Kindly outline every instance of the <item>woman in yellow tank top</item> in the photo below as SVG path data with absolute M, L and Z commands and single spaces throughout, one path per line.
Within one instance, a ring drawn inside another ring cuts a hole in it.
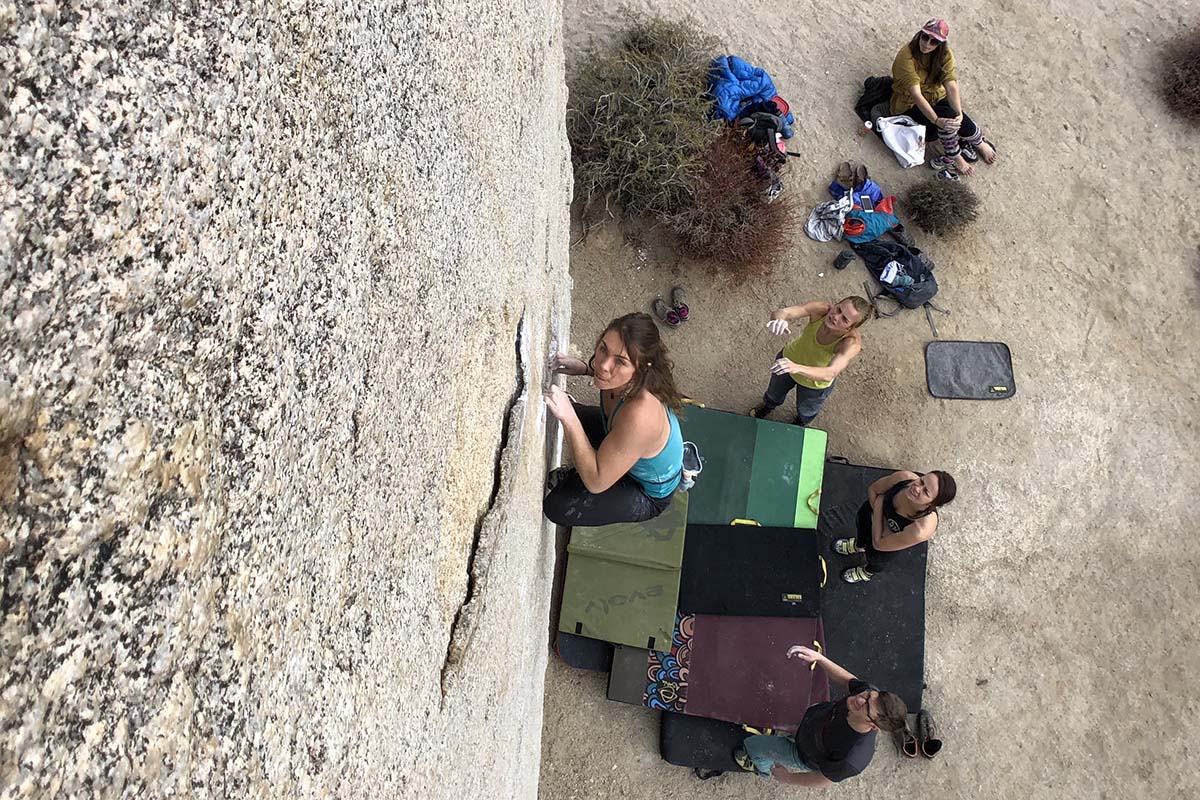
M 760 404 L 749 411 L 752 416 L 761 419 L 785 401 L 789 392 L 795 389 L 797 409 L 794 424 L 806 425 L 815 418 L 832 388 L 836 377 L 861 351 L 861 336 L 857 329 L 875 314 L 874 305 L 860 296 L 848 296 L 834 305 L 821 300 L 779 309 L 773 313 L 767 327 L 775 336 L 790 333 L 790 321 L 807 318 L 808 322 L 799 335 L 787 343 L 777 355 L 771 368 L 772 378 Z

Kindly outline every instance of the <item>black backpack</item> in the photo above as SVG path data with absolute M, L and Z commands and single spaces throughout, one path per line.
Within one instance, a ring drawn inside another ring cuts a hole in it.
M 911 309 L 919 308 L 929 302 L 938 293 L 938 285 L 933 273 L 933 263 L 915 246 L 909 247 L 897 242 L 875 241 L 854 245 L 854 250 L 863 260 L 867 267 L 883 290 L 874 297 L 892 297 L 903 307 Z M 880 278 L 884 270 L 891 261 L 896 261 L 900 269 L 899 274 L 912 277 L 912 284 L 905 286 L 885 284 Z

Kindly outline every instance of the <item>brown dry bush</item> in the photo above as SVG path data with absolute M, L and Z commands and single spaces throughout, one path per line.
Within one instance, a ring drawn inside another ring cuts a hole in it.
M 661 219 L 679 210 L 688 201 L 691 182 L 702 169 L 705 150 L 722 126 L 710 118 L 712 100 L 707 94 L 707 77 L 710 61 L 720 48 L 716 39 L 700 33 L 691 21 L 674 22 L 625 12 L 631 27 L 614 51 L 593 51 L 585 55 L 571 76 L 567 123 L 576 181 L 585 209 L 596 199 L 615 199 L 629 215 L 649 214 Z
M 1168 46 L 1162 67 L 1161 93 L 1168 108 L 1177 115 L 1193 123 L 1200 124 L 1200 29 L 1193 30 L 1177 38 Z
M 916 225 L 926 232 L 942 235 L 960 232 L 978 217 L 980 201 L 972 189 L 964 183 L 929 179 L 909 189 L 903 200 L 903 206 Z
M 767 272 L 776 265 L 788 250 L 799 216 L 794 200 L 786 193 L 769 203 L 766 192 L 770 182 L 758 175 L 754 167 L 754 149 L 739 132 L 728 130 L 706 150 L 702 171 L 692 183 L 691 202 L 669 218 L 669 224 L 683 251 L 689 255 L 714 260 L 720 270 L 737 280 Z

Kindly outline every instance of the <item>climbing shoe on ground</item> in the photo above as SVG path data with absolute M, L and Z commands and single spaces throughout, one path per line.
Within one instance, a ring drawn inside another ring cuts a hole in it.
M 750 772 L 757 772 L 752 761 L 743 747 L 738 747 L 733 752 L 733 759 L 742 770 Z
M 839 270 L 843 269 L 855 260 L 856 256 L 853 250 L 847 249 L 843 249 L 834 260 L 833 265 L 835 269 Z
M 686 295 L 685 291 L 682 287 L 676 286 L 671 289 L 670 296 L 670 302 L 673 309 L 682 323 L 690 320 L 690 309 L 686 302 Z
M 872 575 L 865 567 L 857 566 L 845 570 L 841 573 L 841 577 L 844 582 L 854 584 L 852 583 L 866 582 L 870 581 Z
M 770 411 L 761 403 L 751 409 L 748 413 L 752 417 L 760 419 L 766 418 Z
M 917 738 L 912 731 L 906 719 L 904 727 L 900 729 L 893 734 L 900 752 L 904 757 L 915 759 L 919 753 Z
M 932 759 L 942 749 L 942 741 L 938 738 L 936 725 L 931 713 L 923 709 L 918 712 L 916 722 L 918 740 L 921 754 L 926 758 Z
M 671 328 L 678 328 L 682 321 L 680 317 L 674 310 L 670 309 L 661 297 L 656 297 L 652 303 L 651 307 L 657 317 Z
M 857 547 L 856 539 L 852 537 L 848 538 L 841 538 L 836 540 L 833 545 L 834 552 L 840 555 L 847 556 L 865 552 L 865 551 Z

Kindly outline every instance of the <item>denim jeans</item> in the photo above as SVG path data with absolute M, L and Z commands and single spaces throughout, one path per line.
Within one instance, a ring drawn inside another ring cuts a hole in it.
M 796 412 L 795 424 L 807 425 L 816 417 L 827 397 L 833 390 L 833 383 L 822 389 L 814 389 L 797 383 L 790 374 L 776 375 L 772 373 L 769 385 L 762 399 L 762 405 L 767 412 L 785 403 L 789 391 L 796 390 Z M 777 354 L 776 359 L 783 358 L 782 350 Z
M 779 735 L 751 735 L 744 740 L 743 747 L 753 763 L 758 774 L 770 778 L 773 767 L 777 765 L 795 772 L 811 772 L 816 770 L 804 761 L 799 754 L 793 738 L 789 736 Z

